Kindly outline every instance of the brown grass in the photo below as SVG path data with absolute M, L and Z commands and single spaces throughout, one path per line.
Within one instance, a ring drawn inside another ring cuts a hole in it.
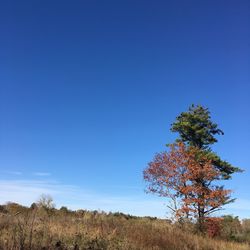
M 0 250 L 53 249 L 126 249 L 130 250 L 143 249 L 158 250 L 156 249 L 179 250 L 249 250 L 250 246 L 246 244 L 240 244 L 213 239 L 192 234 L 188 229 L 180 228 L 169 224 L 166 220 L 162 220 L 146 218 L 139 218 L 116 214 L 109 214 L 85 211 L 73 212 L 54 210 L 38 209 L 36 208 L 32 210 L 24 207 L 17 206 L 6 208 L 4 212 L 0 213 Z

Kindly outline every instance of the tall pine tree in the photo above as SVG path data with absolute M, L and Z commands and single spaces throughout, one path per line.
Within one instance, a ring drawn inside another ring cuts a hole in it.
M 216 135 L 224 135 L 223 130 L 219 129 L 217 124 L 212 121 L 209 110 L 201 105 L 192 105 L 187 112 L 183 112 L 177 117 L 175 122 L 171 126 L 171 131 L 179 133 L 179 137 L 176 141 L 182 142 L 191 147 L 195 147 L 200 149 L 200 153 L 207 156 L 212 162 L 215 167 L 220 170 L 222 179 L 230 179 L 232 174 L 236 172 L 243 172 L 240 168 L 234 166 L 228 162 L 221 159 L 216 153 L 212 151 L 211 146 L 212 145 L 217 142 Z

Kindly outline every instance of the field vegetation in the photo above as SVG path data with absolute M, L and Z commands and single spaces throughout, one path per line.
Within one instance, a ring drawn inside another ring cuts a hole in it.
M 85 210 L 71 211 L 64 207 L 55 210 L 52 200 L 44 199 L 38 203 L 33 203 L 29 208 L 14 203 L 10 203 L 0 206 L 0 249 L 3 250 L 59 249 L 63 250 L 70 249 L 132 249 L 149 249 L 188 250 L 245 250 L 250 249 L 250 220 L 246 220 L 241 224 L 237 218 L 226 216 L 219 234 L 213 237 L 198 234 L 194 225 L 189 223 L 172 223 L 168 220 L 149 217 L 137 217 L 120 213 L 107 213 L 99 211 L 89 211 Z

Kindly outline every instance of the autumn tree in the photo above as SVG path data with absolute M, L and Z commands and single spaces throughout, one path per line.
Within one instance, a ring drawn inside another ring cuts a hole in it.
M 230 191 L 223 188 L 223 186 L 213 185 L 220 180 L 225 180 L 230 179 L 232 174 L 237 172 L 241 172 L 242 170 L 223 160 L 212 150 L 211 146 L 218 141 L 216 136 L 224 134 L 217 124 L 212 121 L 209 110 L 203 106 L 197 105 L 192 105 L 187 112 L 183 112 L 177 117 L 175 122 L 171 126 L 171 131 L 180 134 L 176 140 L 175 144 L 170 144 L 170 151 L 161 153 L 156 155 L 153 161 L 149 163 L 148 167 L 144 172 L 144 179 L 149 182 L 148 190 L 171 199 L 172 203 L 171 209 L 177 217 L 196 218 L 199 223 L 201 231 L 205 219 L 208 215 L 220 209 L 224 205 L 234 200 L 229 198 Z
M 206 108 L 200 105 L 192 105 L 187 112 L 183 112 L 177 117 L 175 122 L 171 126 L 171 131 L 179 133 L 179 138 L 177 138 L 177 142 L 182 142 L 189 146 L 196 147 L 200 149 L 200 154 L 204 154 L 210 159 L 212 164 L 221 172 L 221 178 L 226 179 L 230 179 L 232 174 L 238 172 L 243 171 L 239 168 L 234 166 L 228 162 L 223 160 L 214 152 L 212 150 L 211 146 L 218 141 L 216 138 L 217 135 L 224 135 L 224 132 L 219 128 L 217 124 L 212 121 L 211 118 L 210 111 Z
M 170 198 L 173 202 L 174 206 L 170 207 L 177 218 L 183 218 L 184 217 L 197 220 L 200 229 L 202 232 L 205 218 L 214 212 L 220 210 L 222 206 L 230 202 L 230 190 L 227 190 L 215 183 L 221 178 L 221 173 L 212 163 L 211 159 L 205 155 L 200 153 L 200 148 L 194 146 L 190 147 L 181 142 L 170 145 L 170 151 L 157 154 L 153 160 L 144 171 L 144 178 L 148 184 L 147 188 L 149 192 L 157 193 L 161 196 Z
M 220 217 L 209 217 L 211 218 L 206 218 L 205 221 L 204 225 L 207 235 L 212 238 L 216 237 L 221 236 L 222 224 L 223 219 Z

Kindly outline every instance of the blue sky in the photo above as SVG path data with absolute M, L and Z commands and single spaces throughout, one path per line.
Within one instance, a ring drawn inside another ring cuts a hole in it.
M 120 211 L 140 215 L 166 216 L 166 200 L 144 193 L 145 184 L 142 177 L 142 171 L 157 152 L 165 150 L 165 144 L 173 141 L 177 137 L 169 131 L 170 125 L 179 113 L 186 110 L 192 103 L 205 105 L 210 109 L 213 119 L 225 133 L 213 148 L 223 158 L 245 170 L 244 174 L 236 174 L 232 180 L 225 183 L 226 187 L 234 190 L 234 197 L 238 198 L 237 202 L 227 207 L 224 212 L 250 218 L 250 196 L 249 191 L 250 168 L 249 151 L 250 131 L 250 91 L 249 74 L 250 10 L 249 1 L 87 1 L 8 1 L 1 3 L 0 14 L 0 117 L 0 203 L 12 200 L 28 205 L 37 199 L 41 193 L 50 193 L 58 206 L 65 205 L 73 209 L 80 208 Z

